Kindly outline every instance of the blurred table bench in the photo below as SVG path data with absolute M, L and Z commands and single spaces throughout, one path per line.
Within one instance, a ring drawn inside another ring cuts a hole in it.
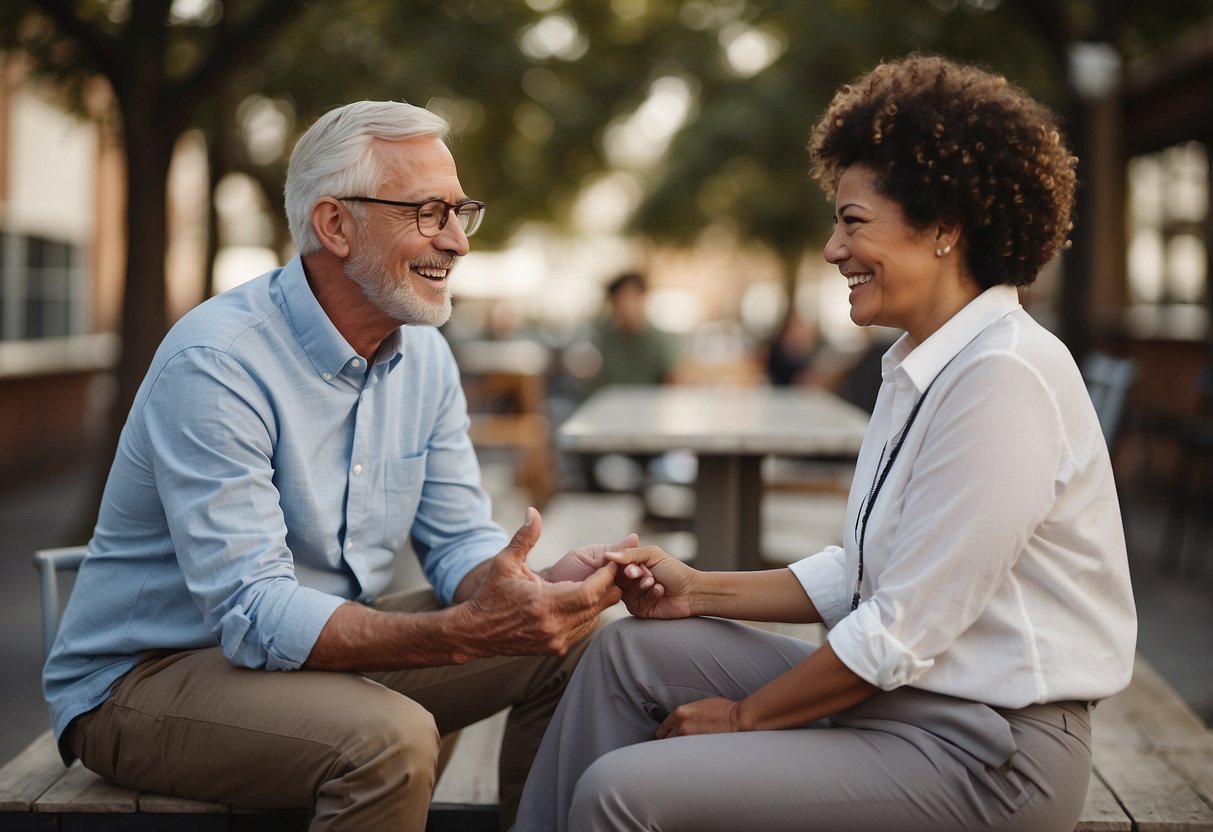
M 470 416 L 469 434 L 476 451 L 501 450 L 516 456 L 517 483 L 528 490 L 532 504 L 542 506 L 558 487 L 557 464 L 551 448 L 551 428 L 547 413 L 547 386 L 546 375 L 551 358 L 547 347 L 530 340 L 485 341 L 462 341 L 454 345 Z

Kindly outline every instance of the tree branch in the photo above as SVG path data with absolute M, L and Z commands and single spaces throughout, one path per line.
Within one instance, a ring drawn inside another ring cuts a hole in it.
M 1133 5 L 1132 0 L 1105 0 L 1097 5 L 1097 17 L 1090 31 L 1086 33 L 1087 37 L 1094 40 L 1111 44 L 1119 48 L 1121 38 L 1124 32 L 1129 16 L 1130 9 Z
M 167 89 L 166 104 L 172 108 L 176 117 L 183 122 L 202 100 L 212 93 L 234 68 L 245 64 L 273 43 L 277 34 L 296 17 L 303 6 L 303 0 L 266 0 L 245 20 L 235 27 L 228 22 L 221 42 L 215 42 L 207 58 L 190 77 L 172 85 Z
M 51 18 L 59 32 L 80 46 L 83 53 L 83 63 L 90 65 L 98 72 L 106 77 L 115 88 L 119 77 L 119 63 L 116 39 L 102 30 L 99 26 L 94 25 L 78 16 L 68 0 L 38 0 L 38 6 Z
M 1053 52 L 1058 64 L 1063 70 L 1067 67 L 1069 46 L 1075 36 L 1066 14 L 1063 4 L 1055 0 L 1021 0 L 1021 5 Z

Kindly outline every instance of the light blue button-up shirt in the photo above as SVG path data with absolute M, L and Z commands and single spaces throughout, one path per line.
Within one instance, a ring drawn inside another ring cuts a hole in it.
M 438 597 L 447 603 L 470 569 L 503 549 L 508 537 L 492 520 L 468 433 L 468 419 L 457 367 L 445 339 L 433 327 L 404 327 L 383 343 L 370 368 L 333 326 L 311 291 L 297 258 L 284 267 L 211 299 L 181 318 L 162 343 L 132 406 L 108 480 L 97 525 L 44 673 L 44 687 L 57 737 L 74 717 L 103 703 L 110 686 L 148 649 L 218 646 L 235 665 L 270 670 L 294 670 L 304 663 L 329 617 L 344 600 L 372 601 L 391 581 L 396 553 L 410 541 Z

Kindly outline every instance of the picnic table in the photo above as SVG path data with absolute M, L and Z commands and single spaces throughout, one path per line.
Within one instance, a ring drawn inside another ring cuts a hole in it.
M 567 451 L 592 454 L 655 454 L 675 450 L 690 450 L 698 456 L 693 527 L 697 540 L 696 566 L 708 570 L 762 568 L 762 460 L 771 455 L 822 460 L 854 460 L 868 425 L 868 414 L 835 394 L 821 389 L 757 386 L 715 386 L 683 385 L 649 386 L 616 385 L 594 392 L 556 431 L 557 445 Z

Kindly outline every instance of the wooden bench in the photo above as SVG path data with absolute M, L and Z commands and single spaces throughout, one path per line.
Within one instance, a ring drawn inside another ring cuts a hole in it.
M 1095 768 L 1078 832 L 1213 832 L 1213 733 L 1140 656 L 1130 688 L 1095 709 Z M 307 815 L 264 812 L 136 792 L 110 784 L 76 764 L 64 770 L 48 731 L 0 771 L 0 828 L 13 832 L 28 830 L 266 830 L 284 832 L 305 829 Z M 495 830 L 497 825 L 495 759 L 504 720 L 498 717 L 465 729 L 450 765 L 437 786 L 426 829 L 432 832 Z
M 1213 828 L 1213 733 L 1154 669 L 1139 654 L 1130 688 L 1099 704 L 1094 711 L 1095 768 L 1078 832 L 1164 832 L 1172 829 L 1187 832 L 1210 832 Z

